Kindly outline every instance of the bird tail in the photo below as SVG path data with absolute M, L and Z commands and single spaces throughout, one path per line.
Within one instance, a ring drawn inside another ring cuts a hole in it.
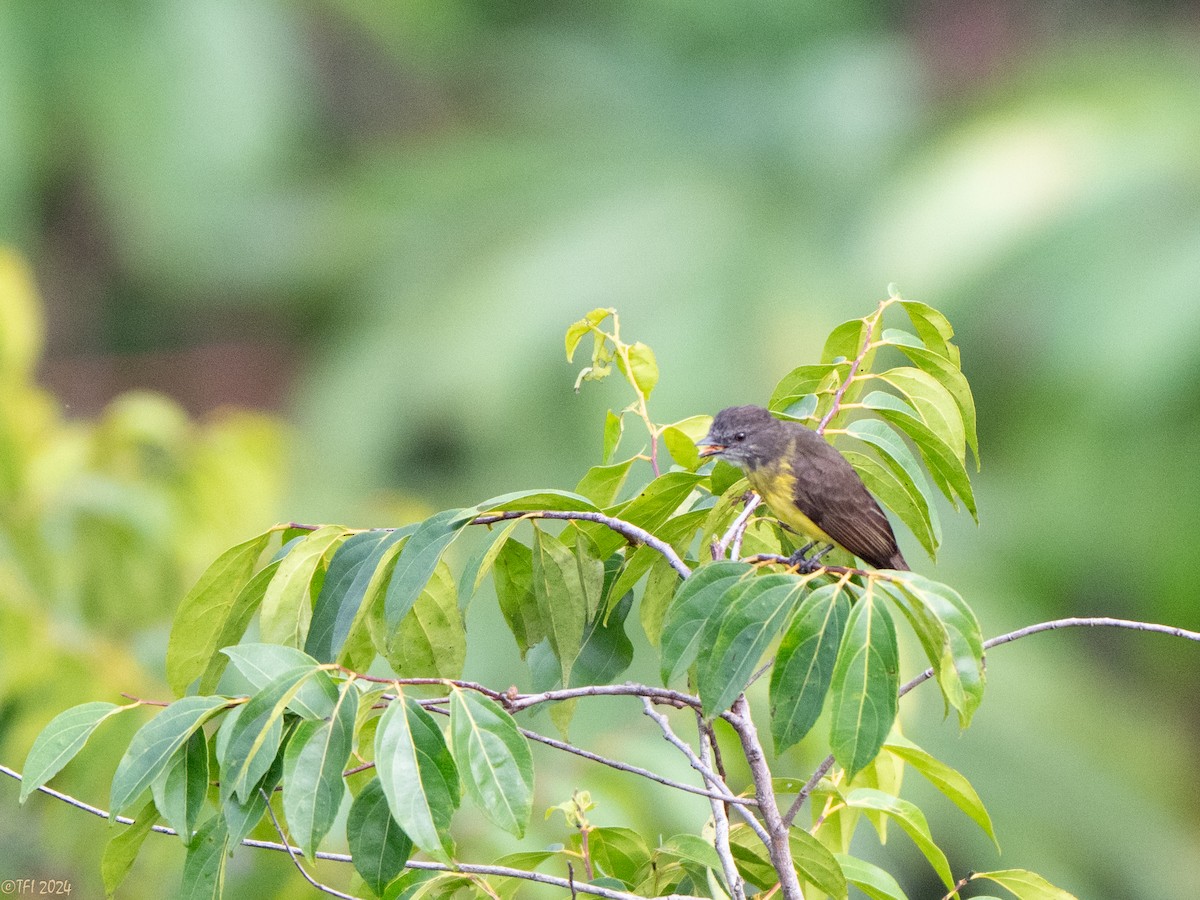
M 887 561 L 883 568 L 885 568 L 902 571 L 912 571 L 898 549 Z

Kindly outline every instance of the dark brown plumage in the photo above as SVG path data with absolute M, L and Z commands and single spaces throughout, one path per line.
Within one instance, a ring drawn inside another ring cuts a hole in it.
M 719 456 L 744 469 L 752 487 L 761 495 L 779 519 L 815 541 L 836 544 L 876 568 L 910 569 L 900 552 L 889 521 L 850 463 L 820 435 L 798 423 L 776 420 L 769 411 L 756 405 L 726 408 L 715 416 L 709 434 L 701 443 L 701 456 Z

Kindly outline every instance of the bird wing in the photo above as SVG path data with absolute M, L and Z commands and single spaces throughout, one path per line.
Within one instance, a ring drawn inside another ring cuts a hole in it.
M 794 454 L 793 459 L 802 461 L 794 465 L 794 499 L 797 507 L 838 544 L 877 568 L 891 567 L 898 554 L 898 546 L 889 522 L 874 498 L 863 484 L 858 474 L 844 457 L 820 436 L 798 425 L 809 437 L 797 435 L 798 440 L 805 441 L 804 452 Z

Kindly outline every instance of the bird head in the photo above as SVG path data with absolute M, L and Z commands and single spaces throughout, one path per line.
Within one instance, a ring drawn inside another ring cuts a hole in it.
M 701 458 L 719 457 L 742 468 L 755 467 L 769 455 L 781 423 L 771 415 L 767 409 L 756 406 L 727 407 L 714 417 L 708 435 L 697 444 Z

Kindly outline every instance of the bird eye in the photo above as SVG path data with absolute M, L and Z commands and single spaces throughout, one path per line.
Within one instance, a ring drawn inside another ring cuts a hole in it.
M 734 439 L 739 442 L 744 441 L 746 437 L 746 433 L 744 431 L 740 431 L 734 434 Z

